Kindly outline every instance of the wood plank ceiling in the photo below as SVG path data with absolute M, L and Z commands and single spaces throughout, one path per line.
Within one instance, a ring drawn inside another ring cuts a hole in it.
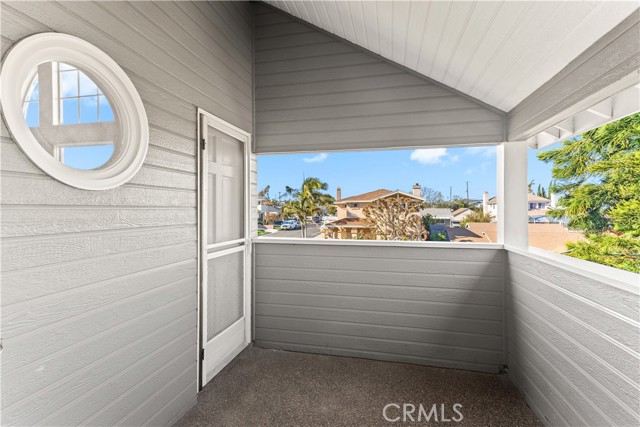
M 266 2 L 288 13 L 417 72 L 504 111 L 509 111 L 566 66 L 581 53 L 638 8 L 638 1 L 593 1 L 589 2 L 557 1 L 373 1 L 360 0 L 340 1 L 268 1 Z

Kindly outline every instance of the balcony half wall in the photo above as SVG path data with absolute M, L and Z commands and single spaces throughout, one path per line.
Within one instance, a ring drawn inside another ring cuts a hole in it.
M 257 241 L 255 248 L 255 339 L 258 346 L 270 348 L 414 363 L 495 373 L 504 365 L 503 318 L 505 255 L 500 245 L 480 245 L 467 248 L 435 247 L 417 247 L 411 244 L 390 246 L 380 242 L 305 242 L 285 244 Z

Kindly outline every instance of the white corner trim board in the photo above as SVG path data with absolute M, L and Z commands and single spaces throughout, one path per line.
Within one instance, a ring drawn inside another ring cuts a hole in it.
M 0 90 L 0 100 L 9 130 L 17 143 L 28 157 L 45 172 L 59 181 L 75 187 L 87 190 L 105 190 L 115 188 L 129 181 L 137 172 L 143 164 L 148 147 L 149 135 L 147 116 L 141 99 L 135 87 L 127 75 L 113 59 L 97 47 L 81 39 L 70 35 L 57 33 L 40 33 L 26 38 L 15 45 L 5 57 L 0 74 L 3 82 L 12 82 L 12 84 L 3 84 Z M 114 157 L 105 168 L 90 170 L 78 170 L 65 165 L 46 151 L 31 132 L 23 115 L 23 101 L 39 64 L 52 61 L 68 63 L 81 69 L 88 74 L 107 96 L 119 122 L 120 138 L 116 143 L 118 148 L 114 153 Z

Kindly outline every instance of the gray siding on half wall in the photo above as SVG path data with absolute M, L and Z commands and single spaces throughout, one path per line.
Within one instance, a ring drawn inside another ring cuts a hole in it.
M 405 147 L 483 143 L 496 143 L 504 140 L 503 115 L 478 103 L 383 60 L 344 41 L 296 20 L 284 13 L 263 5 L 255 5 L 254 12 L 256 91 L 256 153 Z
M 406 247 L 362 246 L 326 244 L 286 244 L 263 242 L 255 243 L 255 338 L 257 346 L 289 350 L 397 361 L 490 372 L 497 372 L 503 364 L 503 291 L 504 255 L 502 249 L 450 249 Z
M 507 297 L 507 327 L 509 377 L 516 384 L 543 422 L 556 426 L 640 426 L 640 357 L 640 299 L 637 291 L 631 292 L 612 284 L 613 280 L 595 280 L 591 275 L 579 273 L 512 252 L 508 252 Z
M 150 147 L 144 166 L 131 182 L 111 191 L 82 191 L 62 184 L 45 175 L 25 157 L 2 124 L 1 148 L 2 324 L 2 425 L 170 425 L 195 402 L 197 373 L 196 186 L 196 107 L 200 107 L 248 131 L 252 131 L 251 18 L 249 3 L 53 2 L 2 2 L 1 9 L 2 54 L 15 42 L 34 33 L 54 31 L 75 35 L 100 47 L 125 69 L 142 97 L 150 123 Z

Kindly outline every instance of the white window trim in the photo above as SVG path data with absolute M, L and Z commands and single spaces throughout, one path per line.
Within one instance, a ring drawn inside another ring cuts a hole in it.
M 119 65 L 99 48 L 81 39 L 70 35 L 55 33 L 41 33 L 27 38 L 14 45 L 5 58 L 0 74 L 4 82 L 15 82 L 15 84 L 3 84 L 0 90 L 0 100 L 8 127 L 13 137 L 25 154 L 43 171 L 59 181 L 71 186 L 87 190 L 105 190 L 117 187 L 127 182 L 138 172 L 144 161 L 148 147 L 149 135 L 147 116 L 141 99 L 134 85 Z M 69 63 L 77 67 L 90 76 L 108 98 L 115 115 L 119 121 L 122 137 L 121 141 L 116 141 L 118 147 L 108 165 L 102 169 L 88 170 L 79 170 L 66 166 L 46 151 L 37 140 L 28 127 L 23 115 L 24 98 L 38 65 L 50 61 Z

